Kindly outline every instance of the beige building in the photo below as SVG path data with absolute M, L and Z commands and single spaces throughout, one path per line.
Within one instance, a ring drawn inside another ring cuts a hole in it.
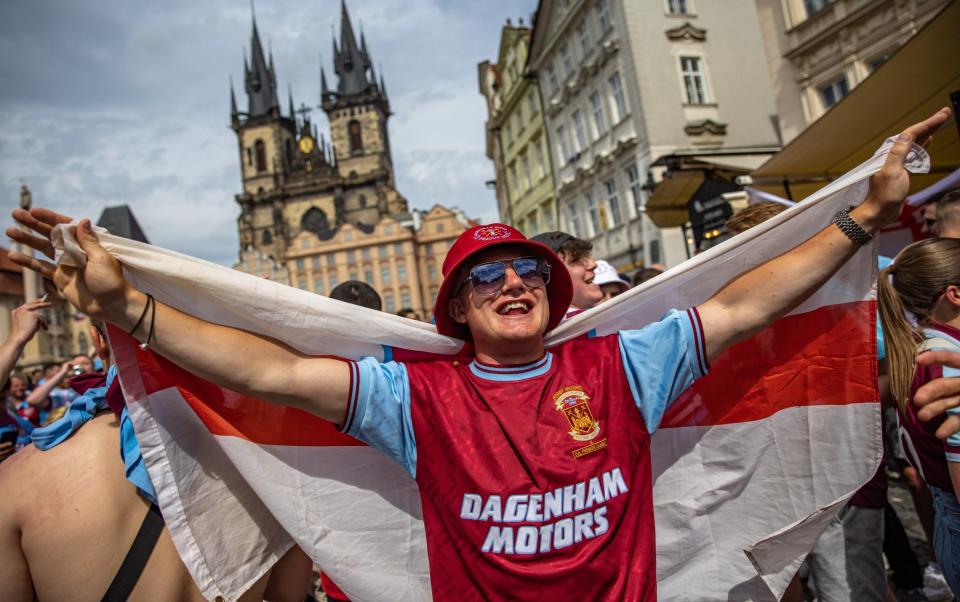
M 235 197 L 242 211 L 238 219 L 240 250 L 237 269 L 326 295 L 337 285 L 347 280 L 362 280 L 373 286 L 383 298 L 385 311 L 394 312 L 408 306 L 429 317 L 433 298 L 440 281 L 440 267 L 450 244 L 471 223 L 461 212 L 436 205 L 427 212 L 409 210 L 406 199 L 396 190 L 387 121 L 392 112 L 382 76 L 378 80 L 364 34 L 355 36 L 346 6 L 342 6 L 339 43 L 334 39 L 335 88 L 329 87 L 324 69 L 320 76 L 321 102 L 330 124 L 329 143 L 310 121 L 307 108 L 295 109 L 291 94 L 285 115 L 280 109 L 273 58 L 265 56 L 255 21 L 253 25 L 250 61 L 244 64 L 247 112 L 240 112 L 231 88 L 231 122 L 238 139 L 243 191 Z
M 732 178 L 756 166 L 779 147 L 774 121 L 775 109 L 765 63 L 754 0 L 541 0 L 538 6 L 527 70 L 538 79 L 552 151 L 561 228 L 593 242 L 596 255 L 610 261 L 623 272 L 654 263 L 676 264 L 687 258 L 698 233 L 687 229 L 688 207 L 739 189 Z
M 529 236 L 556 229 L 557 217 L 553 172 L 538 87 L 525 73 L 531 32 L 521 19 L 516 26 L 509 19 L 501 31 L 501 40 L 496 63 L 483 62 L 478 66 L 480 91 L 487 101 L 488 112 L 487 129 L 487 155 L 494 163 L 496 188 L 501 221 L 516 227 Z
M 943 8 L 949 0 L 756 0 L 770 76 L 774 89 L 781 135 L 786 144 L 856 87 Z

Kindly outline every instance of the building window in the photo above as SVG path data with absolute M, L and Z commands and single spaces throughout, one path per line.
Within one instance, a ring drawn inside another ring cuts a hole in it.
M 599 235 L 603 230 L 601 222 L 600 210 L 597 204 L 595 196 L 592 192 L 586 192 L 586 202 L 591 224 L 593 231 L 593 236 Z
M 610 17 L 609 4 L 609 0 L 600 0 L 597 6 L 598 19 L 602 33 L 607 33 L 612 27 L 612 22 Z
M 318 271 L 320 268 L 320 257 L 315 255 L 315 256 L 311 257 L 311 266 L 313 270 Z
M 519 191 L 520 189 L 520 184 L 517 175 L 516 164 L 514 163 L 509 166 L 509 179 L 508 186 L 512 187 L 514 190 Z M 512 181 L 512 186 L 510 185 Z
M 246 150 L 247 160 L 247 165 L 249 166 L 253 166 L 253 149 L 248 147 Z
M 850 92 L 845 75 L 841 78 L 819 89 L 824 109 L 829 109 Z
M 319 294 L 323 294 L 324 292 L 323 280 L 321 276 L 316 276 L 314 279 L 314 292 Z
M 445 224 L 442 222 L 436 224 L 435 228 L 435 232 L 440 233 L 444 232 L 445 230 Z
M 385 291 L 384 296 L 385 306 L 387 313 L 395 313 L 397 310 L 393 293 L 392 291 Z
M 551 95 L 558 91 L 559 87 L 559 84 L 555 68 L 551 63 L 547 68 L 548 80 L 550 87 L 550 93 Z
M 538 181 L 543 179 L 547 173 L 544 153 L 540 141 L 537 141 L 534 145 L 538 164 L 539 172 L 538 177 Z
M 436 265 L 432 261 L 427 264 L 428 278 L 429 282 L 435 282 L 437 279 L 437 272 Z
M 384 258 L 388 257 L 388 250 L 386 245 L 380 245 L 379 250 L 379 256 L 380 258 Z
M 595 92 L 590 98 L 594 120 L 596 135 L 598 138 L 605 133 L 606 127 L 601 98 L 599 94 Z
M 577 28 L 577 32 L 583 58 L 587 57 L 590 53 L 592 44 L 590 38 L 589 21 L 587 17 Z
M 619 199 L 617 185 L 615 179 L 610 179 L 605 182 L 605 186 L 607 195 L 608 214 L 611 225 L 615 227 L 622 223 L 622 218 L 619 203 Z
M 351 269 L 349 273 L 349 280 L 356 281 L 358 280 L 358 273 L 356 269 Z
M 517 104 L 517 111 L 515 120 L 516 120 L 517 133 L 519 136 L 522 132 L 524 125 L 523 113 L 522 104 Z
M 521 161 L 524 178 L 525 186 L 528 191 L 532 187 L 532 181 L 530 165 L 529 159 L 527 155 L 523 155 L 521 158 Z
M 661 263 L 660 243 L 659 239 L 655 239 L 650 242 L 649 247 L 649 254 L 651 263 Z
M 545 217 L 546 224 L 545 231 L 553 231 L 555 228 L 554 213 L 551 206 L 547 205 L 543 205 L 543 210 Z
M 297 288 L 298 288 L 302 290 L 308 290 L 307 285 L 307 280 L 305 277 L 301 277 L 298 279 Z
M 538 110 L 535 94 L 532 90 L 528 95 L 527 99 L 528 101 L 528 110 L 531 116 L 536 114 Z
M 369 247 L 364 247 L 361 252 L 362 259 L 365 261 L 369 261 L 371 258 L 371 252 Z
M 642 209 L 643 200 L 638 168 L 636 166 L 632 166 L 626 169 L 626 174 L 628 182 L 628 186 L 635 210 L 638 214 L 641 213 Z
M 829 4 L 831 0 L 804 0 L 804 6 L 808 19 L 823 10 Z
M 361 208 L 365 208 L 366 206 L 367 200 L 365 195 L 361 194 L 360 194 L 358 198 L 359 206 Z
M 326 262 L 328 267 L 334 267 L 335 265 L 335 254 L 331 253 L 327 255 L 326 256 Z
M 358 120 L 351 120 L 348 125 L 349 142 L 351 155 L 363 153 L 363 148 L 361 124 Z
M 573 60 L 571 51 L 569 45 L 565 43 L 560 49 L 560 54 L 564 72 L 564 78 L 569 77 L 573 72 Z
M 574 201 L 567 206 L 570 232 L 574 237 L 580 238 L 582 230 L 581 226 L 580 217 L 576 206 L 576 202 Z
M 398 242 L 394 244 L 394 252 L 395 256 L 399 256 L 398 257 L 402 255 L 404 251 L 403 247 L 403 243 Z
M 329 274 L 328 280 L 329 282 L 329 287 L 331 291 L 338 285 L 338 278 L 336 273 L 334 272 Z
M 708 104 L 709 100 L 706 89 L 705 80 L 702 68 L 700 57 L 680 57 L 681 69 L 687 104 L 696 105 Z
M 868 61 L 867 64 L 868 69 L 871 74 L 875 71 L 881 66 L 890 58 L 891 54 L 892 53 L 888 52 L 875 57 Z
M 401 307 L 408 308 L 406 307 L 411 307 L 411 301 L 409 291 L 405 290 L 401 290 Z
M 381 282 L 382 285 L 387 285 L 391 283 L 391 273 L 389 265 L 384 264 L 386 265 L 382 265 L 380 270 Z
M 355 251 L 353 250 L 348 250 L 346 255 L 348 264 L 354 264 L 355 262 Z
M 586 134 L 582 115 L 580 111 L 578 110 L 573 112 L 572 116 L 577 147 L 576 151 L 579 152 L 583 151 L 587 146 Z
M 668 10 L 669 14 L 676 15 L 685 15 L 689 14 L 688 11 L 687 0 L 668 0 Z
M 618 122 L 626 116 L 626 105 L 623 87 L 619 72 L 615 72 L 608 80 L 611 90 L 614 103 L 616 122 Z
M 559 146 L 560 156 L 560 161 L 561 165 L 566 164 L 570 158 L 569 145 L 566 135 L 565 127 L 561 125 L 557 128 L 556 133 Z
M 372 286 L 374 283 L 374 272 L 370 269 L 365 269 L 364 274 L 364 281 Z
M 504 139 L 507 147 L 512 143 L 512 132 L 511 125 L 509 121 L 505 122 L 503 127 L 504 135 Z
M 406 283 L 407 279 L 407 268 L 405 263 L 397 263 L 397 274 L 399 283 Z
M 303 258 L 298 258 L 295 263 L 297 271 L 303 271 L 305 268 L 305 262 Z
M 265 146 L 264 141 L 257 139 L 254 146 L 256 161 L 256 169 L 258 173 L 266 172 L 267 168 Z

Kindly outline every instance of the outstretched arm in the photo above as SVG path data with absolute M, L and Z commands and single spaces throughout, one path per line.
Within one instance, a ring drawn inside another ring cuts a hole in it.
M 68 361 L 63 364 L 56 374 L 46 379 L 44 383 L 37 386 L 28 396 L 26 400 L 29 404 L 36 406 L 43 405 L 51 391 L 66 377 L 72 365 Z
M 244 331 L 207 322 L 158 302 L 154 314 L 152 309 L 133 335 L 145 341 L 149 327 L 153 327 L 152 349 L 192 373 L 224 387 L 268 402 L 300 408 L 333 422 L 341 420 L 345 412 L 350 383 L 348 365 L 338 360 L 310 357 L 276 341 Z M 9 257 L 19 264 L 41 272 L 51 278 L 69 301 L 93 318 L 109 322 L 130 333 L 147 306 L 147 296 L 134 288 L 124 279 L 120 263 L 99 244 L 88 220 L 82 220 L 77 230 L 78 242 L 87 255 L 87 265 L 81 269 L 60 265 L 12 252 Z M 8 236 L 53 258 L 49 235 L 55 225 L 71 221 L 68 217 L 43 209 L 29 211 L 14 210 L 14 219 L 36 231 L 34 235 L 15 228 L 7 229 Z
M 702 320 L 708 358 L 713 359 L 728 347 L 755 334 L 799 305 L 826 282 L 859 249 L 859 245 L 847 237 L 838 227 L 831 225 L 795 248 L 737 277 L 698 308 Z M 909 176 L 903 165 L 912 142 L 927 146 L 933 134 L 950 116 L 949 109 L 944 108 L 928 119 L 907 129 L 898 138 L 880 171 L 870 178 L 869 194 L 862 204 L 851 211 L 850 216 L 869 233 L 874 234 L 898 216 L 909 189 Z

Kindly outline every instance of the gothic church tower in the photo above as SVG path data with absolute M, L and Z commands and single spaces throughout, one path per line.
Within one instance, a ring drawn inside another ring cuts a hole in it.
M 320 72 L 321 107 L 330 121 L 330 143 L 309 118 L 310 107 L 295 109 L 291 91 L 286 115 L 281 111 L 273 55 L 265 56 L 254 16 L 252 24 L 250 58 L 244 57 L 244 88 L 247 95 L 247 112 L 239 112 L 232 82 L 230 92 L 231 124 L 238 137 L 243 192 L 235 197 L 242 213 L 237 220 L 242 264 L 247 262 L 246 253 L 282 267 L 288 256 L 292 239 L 306 230 L 323 241 L 331 239 L 342 225 L 349 223 L 363 230 L 372 228 L 384 216 L 402 217 L 407 214 L 407 202 L 396 190 L 387 126 L 390 108 L 382 77 L 378 82 L 364 34 L 356 37 L 344 1 L 341 5 L 340 41 L 333 39 L 336 89 L 330 90 L 322 65 Z

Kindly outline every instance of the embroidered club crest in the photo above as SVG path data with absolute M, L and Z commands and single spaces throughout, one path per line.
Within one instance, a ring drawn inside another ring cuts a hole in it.
M 594 439 L 600 432 L 600 424 L 593 416 L 588 403 L 590 398 L 581 387 L 576 385 L 562 388 L 554 394 L 555 410 L 562 411 L 572 429 L 568 433 L 575 441 L 588 441 Z
M 508 238 L 511 234 L 510 230 L 501 225 L 490 225 L 490 226 L 479 228 L 474 233 L 474 239 L 484 241 Z

